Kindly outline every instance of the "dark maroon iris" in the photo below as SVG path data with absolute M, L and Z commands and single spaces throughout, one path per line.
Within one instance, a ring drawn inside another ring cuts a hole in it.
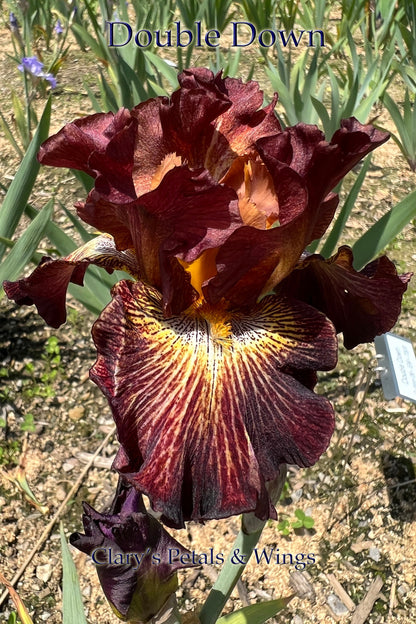
M 135 487 L 149 496 L 154 508 L 173 526 L 183 526 L 184 520 L 218 518 L 253 510 L 263 519 L 275 513 L 265 485 L 276 477 L 283 462 L 311 466 L 327 448 L 334 428 L 333 409 L 326 399 L 313 393 L 317 370 L 328 370 L 336 366 L 337 332 L 343 332 L 347 348 L 389 330 L 396 322 L 409 275 L 398 276 L 392 263 L 384 256 L 358 272 L 353 269 L 351 249 L 344 247 L 329 261 L 317 255 L 301 259 L 307 244 L 325 234 L 339 202 L 332 189 L 358 161 L 387 140 L 388 135 L 352 118 L 344 121 L 329 143 L 317 127 L 301 124 L 281 130 L 272 104 L 262 109 L 263 95 L 255 81 L 246 83 L 198 68 L 186 70 L 179 76 L 180 88 L 169 98 L 150 99 L 129 111 L 93 115 L 69 124 L 43 144 L 39 157 L 43 164 L 77 168 L 95 177 L 95 185 L 83 204 L 77 204 L 78 216 L 104 234 L 64 259 L 47 259 L 27 278 L 5 285 L 6 294 L 20 304 L 34 303 L 47 322 L 56 327 L 65 320 L 65 291 L 70 280 L 80 284 L 88 264 L 127 270 L 135 281 L 122 280 L 113 290 L 113 298 L 92 329 L 98 357 L 90 375 L 107 396 L 113 412 L 121 445 L 114 467 Z

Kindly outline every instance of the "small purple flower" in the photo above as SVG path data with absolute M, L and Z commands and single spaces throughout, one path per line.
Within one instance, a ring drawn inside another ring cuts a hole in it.
M 55 26 L 54 30 L 57 36 L 61 35 L 63 32 L 63 28 L 61 23 L 59 19 L 58 19 Z
M 44 64 L 35 56 L 32 57 L 25 57 L 22 59 L 22 63 L 18 65 L 18 69 L 22 72 L 26 71 L 32 75 L 38 78 L 43 78 L 49 82 L 52 88 L 54 88 L 58 85 L 55 76 L 51 73 L 47 73 L 43 72 Z
M 12 12 L 10 12 L 9 18 L 9 22 L 12 33 L 18 31 L 19 25 L 16 17 L 14 13 Z
M 30 57 L 23 57 L 22 62 L 18 67 L 19 71 L 23 72 L 26 71 L 34 76 L 41 77 L 43 76 L 43 70 L 44 64 L 35 56 Z
M 48 74 L 43 74 L 42 77 L 43 77 L 49 82 L 52 89 L 56 88 L 57 84 L 57 81 L 54 75 L 50 73 L 46 73 Z

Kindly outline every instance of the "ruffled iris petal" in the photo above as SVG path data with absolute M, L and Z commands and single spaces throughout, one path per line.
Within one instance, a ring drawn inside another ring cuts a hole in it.
M 103 267 L 109 272 L 116 270 L 123 270 L 134 276 L 138 276 L 138 267 L 134 253 L 128 250 L 120 252 L 116 248 L 112 238 L 104 235 L 95 238 L 65 257 L 54 260 L 46 256 L 29 277 L 14 282 L 4 281 L 3 286 L 7 296 L 19 305 L 30 305 L 35 304 L 39 313 L 50 326 L 57 328 L 66 321 L 66 292 L 70 282 L 82 286 L 86 269 L 91 264 Z
M 95 227 L 113 235 L 118 249 L 133 247 L 136 251 L 140 278 L 160 289 L 163 294 L 166 314 L 177 313 L 187 308 L 199 296 L 190 284 L 189 276 L 179 264 L 176 257 L 192 263 L 204 250 L 220 246 L 241 223 L 236 195 L 233 189 L 217 183 L 206 170 L 193 171 L 182 165 L 168 171 L 157 188 L 143 195 L 134 202 L 122 205 L 113 204 L 104 197 L 97 199 L 96 191 L 92 191 L 85 205 L 78 206 L 78 212 L 81 218 Z
M 281 133 L 281 127 L 274 112 L 277 97 L 266 108 L 261 108 L 263 101 L 263 93 L 256 82 L 249 82 L 245 84 L 240 79 L 230 78 L 223 79 L 218 74 L 214 80 L 227 95 L 232 104 L 229 109 L 220 115 L 214 122 L 215 131 L 204 155 L 204 165 L 216 179 L 221 179 L 231 165 L 236 156 L 256 155 L 255 143 L 258 139 Z
M 372 341 L 374 337 L 390 330 L 395 323 L 400 312 L 402 296 L 406 289 L 411 274 L 398 275 L 393 263 L 385 255 L 367 265 L 362 271 L 358 272 L 353 268 L 353 255 L 350 248 L 344 246 L 339 249 L 337 254 L 326 260 L 317 254 L 309 257 L 299 263 L 298 267 L 279 285 L 277 292 L 300 299 L 321 311 L 333 322 L 338 332 L 343 332 L 345 347 L 350 349 L 361 343 Z
M 136 148 L 134 156 L 133 176 L 137 195 L 150 190 L 154 173 L 162 161 L 171 154 L 176 154 L 182 161 L 192 168 L 206 168 L 216 180 L 220 180 L 231 164 L 236 155 L 245 155 L 254 152 L 254 144 L 257 139 L 282 131 L 273 110 L 276 101 L 262 109 L 263 93 L 255 82 L 244 83 L 240 80 L 221 77 L 204 68 L 185 69 L 178 77 L 180 88 L 170 99 L 158 98 L 141 104 L 131 111 L 132 116 L 138 121 Z
M 293 270 L 301 254 L 310 242 L 324 234 L 334 215 L 338 202 L 338 196 L 330 192 L 344 175 L 367 154 L 388 139 L 388 134 L 363 125 L 353 118 L 342 121 L 341 129 L 335 134 L 330 143 L 324 140 L 324 134 L 316 127 L 301 123 L 272 136 L 260 138 L 256 141 L 256 147 L 273 180 L 279 208 L 278 215 L 280 226 L 270 230 L 257 230 L 252 227 L 242 227 L 232 234 L 222 247 L 217 257 L 218 273 L 206 287 L 205 292 L 210 301 L 217 302 L 224 296 L 235 305 L 252 305 L 260 295 L 269 292 Z
M 317 127 L 301 123 L 285 129 L 282 133 L 269 137 L 261 138 L 255 143 L 263 160 L 273 176 L 274 167 L 279 163 L 283 163 L 289 166 L 303 179 L 308 191 L 310 211 L 311 228 L 320 216 L 315 212 L 327 195 L 350 170 L 363 158 L 374 149 L 388 140 L 390 134 L 377 130 L 373 126 L 360 124 L 355 118 L 349 118 L 341 121 L 341 129 L 336 132 L 330 142 L 326 141 L 324 135 Z
M 217 518 L 255 509 L 260 516 L 267 517 L 271 509 L 264 483 L 276 476 L 282 463 L 295 463 L 304 466 L 313 464 L 328 445 L 333 428 L 333 413 L 329 402 L 301 384 L 300 379 L 312 380 L 309 371 L 332 368 L 336 361 L 336 340 L 333 326 L 324 316 L 304 304 L 274 297 L 267 297 L 247 315 L 202 306 L 187 315 L 164 318 L 160 293 L 141 284 L 122 282 L 113 289 L 113 299 L 94 326 L 93 335 L 99 355 L 90 375 L 108 397 L 117 425 L 122 451 L 116 465 L 138 488 L 149 495 L 153 505 L 174 526 L 182 526 L 184 519 L 202 519 Z
M 180 88 L 173 93 L 168 104 L 162 108 L 161 113 L 162 126 L 165 134 L 169 136 L 175 148 L 176 153 L 180 154 L 192 167 L 198 168 L 203 166 L 203 157 L 214 130 L 212 122 L 232 105 L 226 93 L 222 92 L 216 83 L 213 73 L 209 70 L 204 68 L 191 68 L 183 71 L 178 77 Z
M 113 200 L 128 201 L 136 197 L 132 179 L 133 159 L 137 122 L 128 110 L 122 109 L 115 114 L 111 113 L 100 113 L 77 120 L 69 124 L 42 144 L 38 156 L 39 161 L 43 164 L 79 169 L 97 179 L 97 184 L 101 191 L 111 195 Z
M 217 183 L 206 170 L 192 171 L 185 166 L 175 167 L 166 173 L 158 187 L 133 202 L 121 205 L 114 204 L 92 191 L 86 203 L 78 206 L 78 214 L 85 221 L 94 227 L 107 232 L 114 237 L 118 248 L 122 249 L 133 245 L 139 256 L 143 256 L 142 264 L 156 265 L 155 255 L 162 248 L 174 254 L 179 254 L 188 261 L 195 259 L 204 249 L 221 244 L 236 227 L 242 223 L 238 211 L 236 194 L 232 189 Z
M 110 128 L 114 118 L 114 114 L 110 112 L 108 113 L 99 113 L 82 118 L 64 126 L 60 131 L 45 141 L 42 145 L 39 152 L 38 159 L 42 164 L 66 167 L 82 170 L 91 175 L 94 175 L 93 170 L 89 167 L 88 162 L 90 156 L 93 151 L 104 153 L 109 141 L 108 130 Z

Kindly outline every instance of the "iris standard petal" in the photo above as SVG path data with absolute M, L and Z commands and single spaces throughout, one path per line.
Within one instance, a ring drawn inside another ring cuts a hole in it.
M 277 95 L 268 106 L 261 108 L 263 101 L 263 93 L 256 82 L 252 81 L 245 83 L 238 79 L 232 78 L 222 79 L 220 74 L 215 77 L 215 81 L 226 94 L 232 104 L 227 110 L 217 117 L 213 123 L 215 130 L 209 143 L 205 140 L 205 152 L 202 163 L 216 179 L 221 179 L 227 171 L 237 156 L 257 156 L 255 144 L 258 139 L 281 133 L 281 127 L 274 112 Z
M 41 164 L 79 169 L 94 177 L 101 173 L 109 178 L 108 183 L 112 182 L 118 187 L 135 191 L 131 181 L 136 121 L 127 109 L 121 109 L 116 113 L 99 113 L 76 120 L 66 125 L 56 134 L 52 136 L 43 143 L 39 151 L 38 158 Z
M 178 77 L 180 88 L 173 93 L 168 104 L 161 111 L 162 126 L 165 134 L 170 137 L 177 153 L 193 168 L 200 168 L 203 164 L 203 155 L 214 130 L 212 123 L 222 113 L 231 107 L 231 102 L 226 93 L 220 90 L 214 79 L 214 75 L 210 70 L 203 68 L 191 68 L 183 71 Z
M 303 179 L 308 192 L 311 226 L 319 219 L 319 206 L 328 194 L 349 171 L 363 158 L 373 150 L 388 140 L 390 134 L 375 129 L 373 126 L 360 124 L 355 118 L 350 118 L 341 121 L 341 129 L 335 133 L 330 142 L 326 141 L 322 132 L 315 126 L 302 123 L 286 128 L 282 133 L 271 137 L 261 138 L 255 143 L 263 160 L 273 176 L 276 163 L 284 163 L 292 168 Z M 278 182 L 278 175 L 274 176 Z
M 282 131 L 274 112 L 275 100 L 269 105 L 262 109 L 263 93 L 255 81 L 244 83 L 240 80 L 222 77 L 220 73 L 215 76 L 211 71 L 203 68 L 185 69 L 178 77 L 180 89 L 173 94 L 169 101 L 166 97 L 147 101 L 131 111 L 138 122 L 136 148 L 134 158 L 133 176 L 138 194 L 150 190 L 154 174 L 165 158 L 175 155 L 185 164 L 192 168 L 206 168 L 216 180 L 220 180 L 230 166 L 234 158 L 239 155 L 246 155 L 255 151 L 254 146 L 256 139 Z
M 138 268 L 135 256 L 132 251 L 117 251 L 113 239 L 106 234 L 93 239 L 67 256 L 56 260 L 46 256 L 28 278 L 21 279 L 15 282 L 5 281 L 3 286 L 7 296 L 19 305 L 30 305 L 35 304 L 39 313 L 50 326 L 57 328 L 66 321 L 66 292 L 70 282 L 82 286 L 86 269 L 91 264 L 103 267 L 110 273 L 114 270 L 122 270 L 134 276 L 138 276 Z
M 278 221 L 280 227 L 262 230 L 249 226 L 242 227 L 232 234 L 222 247 L 217 257 L 218 274 L 206 285 L 205 293 L 209 301 L 216 302 L 225 297 L 235 305 L 252 305 L 260 295 L 269 292 L 293 270 L 303 251 L 310 242 L 322 236 L 331 222 L 338 204 L 338 196 L 330 191 L 344 175 L 367 154 L 388 139 L 388 134 L 363 125 L 352 118 L 342 122 L 341 130 L 336 133 L 330 143 L 324 140 L 324 135 L 317 127 L 301 123 L 272 136 L 261 138 L 256 141 L 256 147 L 272 178 L 278 205 Z
M 184 519 L 204 519 L 224 517 L 253 509 L 265 519 L 272 511 L 264 483 L 275 478 L 282 463 L 294 463 L 304 466 L 313 464 L 327 447 L 334 425 L 332 407 L 326 399 L 316 395 L 298 380 L 304 378 L 311 382 L 309 371 L 332 368 L 336 362 L 336 342 L 334 327 L 324 316 L 308 306 L 282 298 L 267 297 L 247 315 L 209 306 L 196 306 L 185 315 L 164 318 L 160 293 L 152 288 L 123 281 L 113 289 L 113 299 L 94 326 L 93 335 L 99 355 L 90 375 L 106 395 L 112 408 L 122 449 L 115 466 L 138 488 L 149 495 L 155 509 L 162 512 L 173 526 L 182 526 Z

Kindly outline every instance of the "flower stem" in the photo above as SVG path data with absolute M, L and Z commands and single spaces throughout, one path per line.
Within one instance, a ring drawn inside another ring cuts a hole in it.
M 226 562 L 223 567 L 202 608 L 199 617 L 201 624 L 215 624 L 248 562 L 254 549 L 258 542 L 266 522 L 256 517 L 254 512 L 242 514 L 241 528 Z M 276 504 L 280 497 L 285 482 L 287 471 L 286 465 L 282 464 L 276 477 L 273 481 L 269 481 L 266 485 L 272 503 Z
M 148 624 L 181 624 L 181 619 L 176 600 L 176 595 L 172 594 L 157 614 L 152 618 L 148 620 Z M 133 619 L 135 620 L 129 620 L 127 624 L 142 624 L 141 620 Z
M 199 615 L 201 624 L 214 624 L 220 615 L 225 605 L 241 575 L 261 535 L 265 522 L 263 522 L 261 528 L 253 533 L 247 534 L 241 529 L 236 539 L 226 562 L 222 568 L 218 577 Z
M 28 79 L 25 69 L 23 72 L 24 87 L 25 97 L 26 118 L 26 122 L 28 134 L 26 141 L 28 143 L 25 146 L 26 149 L 32 138 L 31 133 L 31 98 L 29 93 L 28 84 Z

